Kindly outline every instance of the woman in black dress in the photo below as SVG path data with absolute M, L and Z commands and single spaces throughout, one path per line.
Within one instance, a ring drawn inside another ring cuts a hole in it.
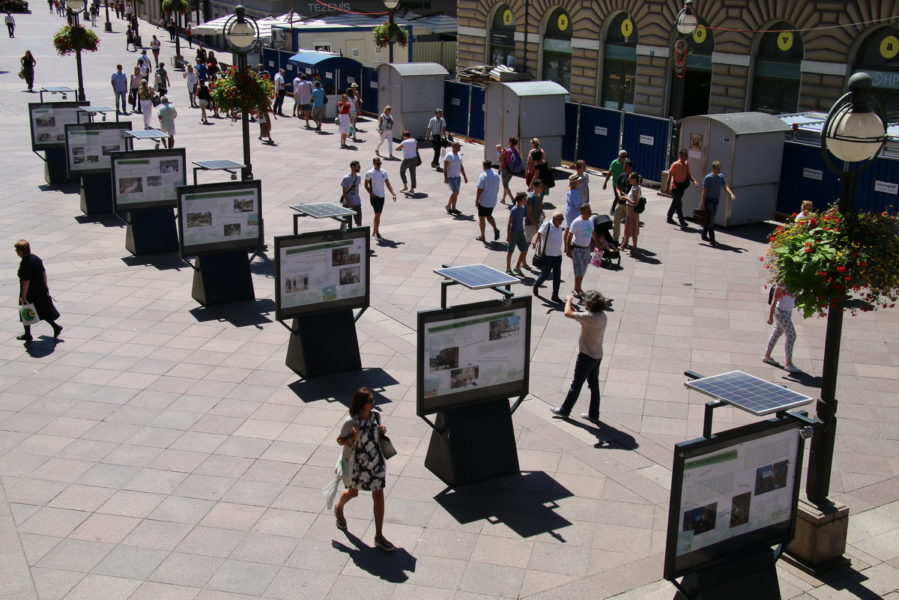
M 21 238 L 14 246 L 16 253 L 21 259 L 18 275 L 20 282 L 19 304 L 33 303 L 36 311 L 41 320 L 46 321 L 53 329 L 53 337 L 57 339 L 63 328 L 55 322 L 60 316 L 54 305 L 48 289 L 46 272 L 40 258 L 31 253 L 29 242 Z M 17 337 L 18 340 L 29 341 L 33 340 L 29 325 L 24 325 L 24 334 Z
M 22 67 L 22 73 L 26 82 L 29 91 L 32 91 L 34 80 L 34 68 L 37 63 L 29 49 L 20 60 Z
M 370 389 L 362 386 L 353 394 L 349 414 L 336 441 L 343 447 L 343 481 L 347 488 L 343 493 L 334 508 L 337 528 L 345 531 L 348 526 L 343 511 L 347 502 L 358 495 L 359 490 L 371 491 L 374 505 L 375 535 L 375 544 L 379 549 L 389 552 L 395 550 L 394 545 L 385 538 L 382 531 L 385 508 L 384 491 L 386 480 L 386 460 L 380 449 L 379 436 L 386 434 L 386 427 L 381 424 L 380 412 L 374 409 L 375 399 Z

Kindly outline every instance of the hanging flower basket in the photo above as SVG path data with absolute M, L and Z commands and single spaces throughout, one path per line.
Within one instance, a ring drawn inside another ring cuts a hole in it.
M 98 36 L 92 31 L 80 26 L 75 26 L 67 25 L 61 29 L 54 35 L 53 42 L 55 48 L 60 55 L 67 55 L 79 51 L 89 51 L 93 52 L 98 50 L 99 40 Z
M 255 71 L 250 71 L 245 74 L 240 74 L 236 68 L 232 67 L 219 79 L 210 84 L 211 96 L 216 107 L 227 112 L 233 110 L 240 110 L 250 112 L 258 110 L 268 106 L 275 93 L 274 85 L 271 80 L 260 76 Z
M 824 317 L 834 301 L 853 295 L 867 303 L 861 311 L 893 307 L 899 295 L 899 217 L 885 213 L 853 213 L 843 216 L 835 206 L 827 211 L 777 228 L 769 238 L 770 244 L 766 256 L 761 258 L 772 273 L 772 282 L 783 284 L 794 297 L 796 305 L 806 318 L 815 314 Z M 856 309 L 850 306 L 849 311 L 855 315 Z
M 188 13 L 189 7 L 187 0 L 162 0 L 161 7 L 164 13 L 169 14 L 177 13 L 180 14 L 184 14 Z
M 373 30 L 374 41 L 377 47 L 382 48 L 386 47 L 391 43 L 406 47 L 408 38 L 406 29 L 395 23 L 390 23 L 389 21 L 376 26 Z

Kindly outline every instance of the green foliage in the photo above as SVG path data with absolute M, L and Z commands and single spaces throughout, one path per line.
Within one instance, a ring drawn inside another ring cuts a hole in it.
M 250 112 L 267 108 L 275 94 L 274 84 L 271 80 L 252 71 L 241 75 L 236 68 L 232 67 L 220 78 L 210 84 L 210 89 L 213 102 L 219 109 L 227 112 L 235 109 Z
M 843 216 L 835 206 L 823 214 L 813 214 L 806 218 L 777 228 L 769 238 L 770 244 L 766 256 L 762 258 L 766 268 L 772 271 L 772 282 L 783 284 L 795 298 L 796 304 L 806 318 L 816 313 L 823 317 L 834 301 L 854 294 L 871 306 L 862 307 L 863 311 L 894 306 L 899 293 L 899 217 L 885 213 L 853 213 Z
M 53 42 L 55 48 L 60 55 L 66 55 L 80 51 L 97 51 L 99 43 L 99 38 L 94 32 L 81 26 L 73 26 L 67 25 L 61 29 L 54 35 Z
M 161 6 L 163 12 L 170 14 L 174 13 L 187 14 L 189 10 L 189 3 L 185 0 L 163 0 Z
M 387 47 L 391 42 L 404 47 L 407 45 L 408 38 L 406 29 L 394 23 L 388 21 L 376 26 L 373 30 L 373 34 L 375 43 L 379 48 Z

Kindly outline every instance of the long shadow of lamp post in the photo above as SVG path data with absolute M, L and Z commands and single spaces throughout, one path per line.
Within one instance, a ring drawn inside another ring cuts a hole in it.
M 226 20 L 223 29 L 225 40 L 231 50 L 237 55 L 239 76 L 246 77 L 248 69 L 247 64 L 247 54 L 257 45 L 259 38 L 259 29 L 255 20 L 245 14 L 245 8 L 241 5 L 237 5 L 233 15 Z M 243 140 L 243 160 L 245 166 L 242 179 L 245 181 L 253 179 L 250 153 L 249 136 L 249 122 L 248 111 L 245 107 L 241 112 L 241 120 Z

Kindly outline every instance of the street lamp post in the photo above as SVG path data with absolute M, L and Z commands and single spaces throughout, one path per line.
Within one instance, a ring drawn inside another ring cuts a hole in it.
M 105 5 L 105 19 L 104 30 L 107 32 L 112 32 L 112 25 L 110 20 L 109 9 L 109 0 L 106 0 Z
M 84 0 L 66 0 L 67 15 L 72 27 L 80 27 L 79 13 L 84 10 L 85 4 Z M 86 98 L 83 83 L 83 77 L 81 57 L 81 49 L 75 48 L 78 85 L 76 99 L 83 102 Z
M 393 35 L 394 17 L 395 11 L 399 4 L 399 0 L 383 0 L 383 2 L 388 11 L 389 34 L 388 41 L 389 52 L 388 57 L 388 62 L 393 64 L 394 58 L 394 46 Z
M 259 38 L 259 31 L 255 20 L 245 14 L 245 8 L 239 4 L 235 9 L 234 14 L 225 23 L 223 30 L 226 43 L 237 56 L 238 60 L 238 72 L 242 77 L 247 75 L 247 53 L 255 47 Z M 242 179 L 245 181 L 253 179 L 250 152 L 249 129 L 249 116 L 245 107 L 241 112 L 241 120 L 243 140 L 243 160 L 245 167 L 242 173 Z
M 857 174 L 871 165 L 885 142 L 885 120 L 878 114 L 879 108 L 869 93 L 872 86 L 871 76 L 866 73 L 856 73 L 849 80 L 849 91 L 836 102 L 829 112 L 822 131 L 822 153 L 829 168 L 841 177 L 841 190 L 839 200 L 839 210 L 842 215 L 850 214 L 854 210 Z M 823 424 L 812 438 L 806 484 L 806 494 L 809 500 L 820 508 L 832 504 L 828 499 L 835 440 L 837 401 L 835 397 L 844 304 L 842 295 L 829 306 L 825 337 L 820 398 L 817 404 L 817 415 Z M 838 168 L 831 159 L 830 154 L 843 163 Z

